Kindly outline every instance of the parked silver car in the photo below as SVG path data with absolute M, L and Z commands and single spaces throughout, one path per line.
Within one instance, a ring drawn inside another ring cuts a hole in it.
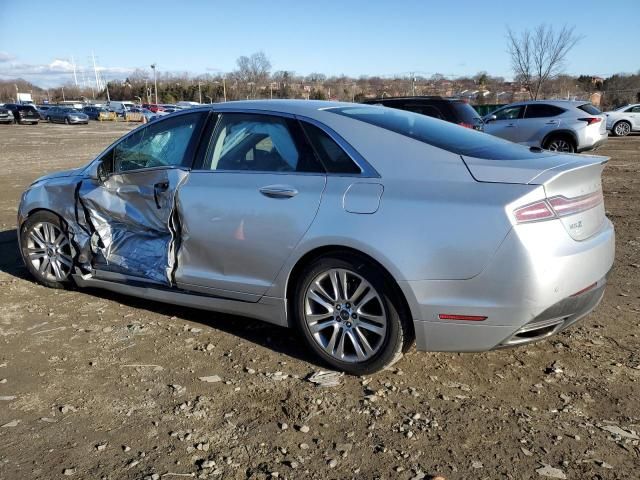
M 58 288 L 68 284 L 101 288 L 149 299 L 253 317 L 282 326 L 297 327 L 309 348 L 332 367 L 356 374 L 372 373 L 392 363 L 416 340 L 418 350 L 479 351 L 524 344 L 557 333 L 589 313 L 600 302 L 614 257 L 614 228 L 605 215 L 600 177 L 607 159 L 538 151 L 427 116 L 385 107 L 314 101 L 276 100 L 222 103 L 172 114 L 131 131 L 84 167 L 48 175 L 35 181 L 23 194 L 17 217 L 21 252 L 28 270 L 41 284 Z
M 485 117 L 485 132 L 514 142 L 533 147 L 538 147 L 552 151 L 569 152 L 581 152 L 594 149 L 606 142 L 608 136 L 603 113 L 590 103 L 582 101 L 554 100 L 520 102 L 508 105 L 493 112 Z
M 613 111 L 605 112 L 606 120 L 606 128 L 615 136 L 625 136 L 634 131 L 640 131 L 640 104 L 628 104 Z
M 45 114 L 47 121 L 51 123 L 64 123 L 68 125 L 73 124 L 88 124 L 90 118 L 85 113 L 70 107 L 56 106 L 47 110 Z

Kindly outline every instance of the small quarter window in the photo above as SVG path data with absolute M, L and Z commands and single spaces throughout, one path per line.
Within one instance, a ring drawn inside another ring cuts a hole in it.
M 314 149 L 320 158 L 328 173 L 358 174 L 362 171 L 354 162 L 348 154 L 328 135 L 321 129 L 307 122 L 301 122 L 306 133 Z

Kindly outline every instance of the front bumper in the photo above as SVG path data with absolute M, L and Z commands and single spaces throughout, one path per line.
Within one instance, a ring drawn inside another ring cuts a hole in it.
M 602 298 L 607 274 L 613 266 L 615 247 L 614 225 L 606 218 L 599 232 L 580 243 L 571 239 L 559 221 L 552 221 L 518 225 L 509 234 L 483 272 L 475 277 L 465 280 L 432 280 L 399 282 L 412 312 L 418 350 L 435 351 L 483 351 L 532 342 L 556 333 L 574 323 L 594 309 Z M 439 314 L 486 316 L 485 321 L 441 320 Z M 593 287 L 577 296 L 576 294 L 589 286 Z

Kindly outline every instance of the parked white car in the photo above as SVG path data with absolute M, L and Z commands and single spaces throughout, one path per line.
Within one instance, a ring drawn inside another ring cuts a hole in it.
M 609 112 L 605 112 L 606 118 L 606 128 L 615 136 L 625 136 L 634 131 L 640 131 L 640 104 L 629 104 Z

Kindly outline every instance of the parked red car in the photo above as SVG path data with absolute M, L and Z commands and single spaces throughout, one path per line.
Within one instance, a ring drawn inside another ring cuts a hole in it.
M 156 113 L 159 111 L 164 111 L 164 107 L 161 106 L 157 104 L 151 104 L 147 103 L 149 104 L 142 104 L 142 108 L 145 108 L 149 110 L 154 113 Z

